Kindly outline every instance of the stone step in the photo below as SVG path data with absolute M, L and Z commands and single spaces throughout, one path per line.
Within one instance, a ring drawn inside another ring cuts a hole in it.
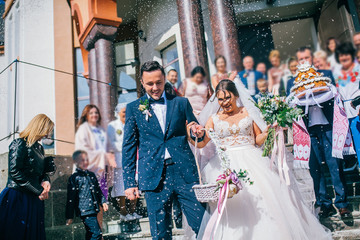
M 341 231 L 355 229 L 359 229 L 360 227 L 360 212 L 358 211 L 353 211 L 352 214 L 353 217 L 350 219 L 346 219 L 342 220 L 340 214 L 337 214 L 328 218 L 319 220 L 321 223 L 333 232 L 336 231 Z
M 118 220 L 119 221 L 112 221 L 107 223 L 108 233 L 104 234 L 104 240 L 118 240 L 127 239 L 125 240 L 135 239 L 152 240 L 151 235 L 149 222 L 149 218 L 143 218 L 139 220 L 130 221 L 126 222 Z M 177 229 L 173 228 L 172 231 L 173 235 L 173 239 L 182 239 L 184 232 L 182 229 Z
M 333 233 L 333 239 L 336 240 L 359 240 L 360 238 L 360 229 L 350 229 L 352 230 L 348 230 L 338 231 Z

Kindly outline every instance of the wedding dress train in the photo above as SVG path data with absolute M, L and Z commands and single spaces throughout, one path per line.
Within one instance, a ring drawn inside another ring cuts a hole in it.
M 217 114 L 212 115 L 214 125 L 214 129 L 217 134 L 222 145 L 226 148 L 226 152 L 230 160 L 230 164 L 231 170 L 247 170 L 249 176 L 254 183 L 251 185 L 243 183 L 243 189 L 233 197 L 227 200 L 225 208 L 215 235 L 214 239 L 218 240 L 223 239 L 230 240 L 261 240 L 265 239 L 270 240 L 314 240 L 331 239 L 331 233 L 322 226 L 318 220 L 302 202 L 300 194 L 281 181 L 278 174 L 270 169 L 270 160 L 266 157 L 262 157 L 262 150 L 255 146 L 255 137 L 253 131 L 253 120 L 249 116 L 241 119 L 239 123 L 231 126 L 228 122 L 220 120 Z M 219 157 L 213 157 L 202 170 L 203 182 L 208 183 L 214 183 L 219 175 L 223 173 Z M 202 239 L 204 234 L 204 230 L 211 216 L 217 209 L 217 203 L 210 203 L 208 211 L 205 214 L 198 239 Z

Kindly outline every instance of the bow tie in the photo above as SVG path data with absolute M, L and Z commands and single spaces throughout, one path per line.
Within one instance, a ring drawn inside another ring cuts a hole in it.
M 164 97 L 162 97 L 158 100 L 154 100 L 153 98 L 149 98 L 149 104 L 165 104 L 165 100 Z

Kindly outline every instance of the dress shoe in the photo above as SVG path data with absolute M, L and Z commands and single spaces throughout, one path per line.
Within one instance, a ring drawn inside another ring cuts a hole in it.
M 329 207 L 322 206 L 319 213 L 319 217 L 321 218 L 325 218 L 335 215 L 337 212 L 335 208 L 332 205 Z
M 351 218 L 352 216 L 352 215 L 351 211 L 346 208 L 341 208 L 340 207 L 339 212 L 341 216 L 341 218 Z

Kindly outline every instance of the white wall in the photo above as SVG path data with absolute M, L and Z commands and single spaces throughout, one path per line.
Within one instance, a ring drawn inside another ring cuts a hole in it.
M 181 43 L 180 29 L 178 22 L 178 15 L 176 1 L 172 0 L 164 0 L 160 1 L 156 0 L 141 2 L 137 5 L 142 7 L 141 8 L 138 13 L 138 29 L 144 31 L 147 39 L 146 43 L 145 41 L 139 39 L 139 52 L 140 62 L 143 63 L 150 60 L 156 60 L 162 63 L 160 52 L 160 50 L 176 40 L 178 53 L 180 62 L 180 72 L 181 76 L 185 76 Z M 206 0 L 202 0 L 202 5 L 205 30 L 205 38 L 207 42 L 208 50 L 208 57 L 210 68 L 210 73 L 214 75 L 215 69 L 212 63 L 214 59 L 214 54 L 208 9 Z
M 35 0 L 30 1 L 17 1 L 12 7 L 5 19 L 5 63 L 0 63 L 6 65 L 18 57 L 20 60 L 52 68 L 54 67 L 54 46 L 53 1 Z M 17 117 L 16 121 L 20 131 L 24 129 L 29 121 L 36 115 L 43 112 L 53 120 L 55 120 L 55 101 L 54 78 L 54 72 L 20 63 L 18 64 Z M 4 136 L 12 132 L 13 128 L 14 84 L 15 66 L 4 75 L 0 75 L 1 88 L 5 90 L 0 99 L 0 114 L 2 117 L 0 127 L 0 137 Z M 6 152 L 9 142 L 0 142 L 0 153 Z

